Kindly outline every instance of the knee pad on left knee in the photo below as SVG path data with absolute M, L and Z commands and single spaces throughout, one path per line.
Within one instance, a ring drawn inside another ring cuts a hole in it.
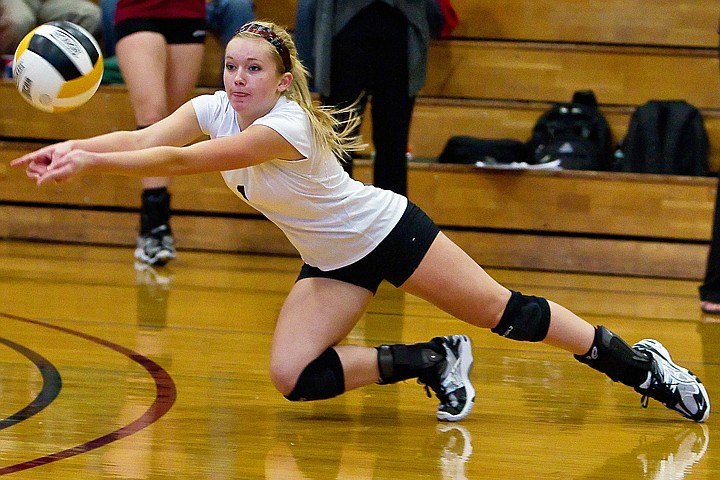
M 547 300 L 541 297 L 527 296 L 513 290 L 504 312 L 498 325 L 490 330 L 501 336 L 520 341 L 538 342 L 544 340 L 549 330 L 551 313 Z
M 328 348 L 318 357 L 306 366 L 300 375 L 292 392 L 284 397 L 289 400 L 294 401 L 303 401 L 318 400 L 332 398 L 345 392 L 343 368 L 339 357 L 336 351 L 332 348 Z

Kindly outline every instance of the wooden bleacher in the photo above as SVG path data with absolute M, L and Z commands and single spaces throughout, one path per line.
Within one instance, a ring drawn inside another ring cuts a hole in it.
M 428 79 L 415 108 L 410 141 L 414 155 L 425 160 L 409 166 L 410 198 L 428 211 L 450 236 L 483 265 L 689 278 L 702 277 L 718 179 L 595 172 L 508 172 L 480 171 L 469 166 L 439 165 L 432 162 L 452 134 L 526 140 L 536 119 L 554 102 L 569 100 L 576 89 L 593 89 L 618 141 L 623 137 L 633 108 L 650 99 L 686 99 L 702 110 L 711 140 L 711 170 L 720 168 L 720 79 L 717 56 L 717 5 L 706 0 L 669 2 L 600 2 L 521 0 L 506 2 L 470 0 L 454 3 L 462 22 L 451 39 L 432 42 L 429 57 Z M 45 142 L 135 127 L 124 86 L 103 86 L 90 102 L 74 112 L 53 115 L 37 112 L 21 100 L 10 81 L 0 85 L 0 236 L 129 245 L 134 244 L 140 188 L 136 180 L 117 177 L 83 179 L 76 183 L 37 190 L 21 173 L 8 169 L 6 161 Z M 211 174 L 178 179 L 173 186 L 174 227 L 180 247 L 290 254 L 294 251 L 276 228 L 239 200 L 223 185 L 219 175 Z M 256 1 L 257 16 L 292 26 L 295 1 Z M 216 84 L 220 47 L 210 39 L 198 93 L 209 91 Z M 355 176 L 371 183 L 370 165 L 363 161 Z M 362 128 L 369 140 L 369 121 Z

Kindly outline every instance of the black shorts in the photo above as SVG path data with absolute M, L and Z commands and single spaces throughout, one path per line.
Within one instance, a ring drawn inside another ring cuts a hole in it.
M 297 280 L 313 277 L 329 278 L 338 280 L 364 288 L 375 294 L 382 280 L 386 280 L 396 287 L 401 286 L 415 271 L 440 231 L 436 224 L 417 206 L 408 201 L 407 207 L 398 223 L 387 236 L 375 249 L 362 259 L 348 266 L 333 270 L 324 271 L 304 263 Z
M 116 37 L 118 41 L 125 36 L 139 32 L 153 32 L 162 34 L 168 44 L 181 44 L 204 43 L 206 36 L 206 19 L 190 18 L 171 19 L 163 18 L 131 18 L 122 21 L 115 25 L 115 29 Z

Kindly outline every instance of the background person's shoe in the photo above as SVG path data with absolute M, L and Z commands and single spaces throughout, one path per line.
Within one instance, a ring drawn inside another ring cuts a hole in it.
M 135 258 L 146 264 L 154 266 L 162 266 L 176 257 L 176 251 L 172 234 L 168 225 L 161 225 L 151 230 L 148 234 L 139 235 L 137 246 L 134 254 Z

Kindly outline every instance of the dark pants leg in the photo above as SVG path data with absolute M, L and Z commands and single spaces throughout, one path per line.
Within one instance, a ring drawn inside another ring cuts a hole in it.
M 720 303 L 720 185 L 716 195 L 711 242 L 706 267 L 706 272 L 703 285 L 699 288 L 701 301 L 709 301 L 715 303 Z
M 706 272 L 703 285 L 699 289 L 701 301 L 707 301 L 715 303 L 720 303 L 720 185 L 718 185 L 716 196 L 714 209 L 712 233 L 710 247 L 706 265 Z M 718 58 L 720 58 L 720 42 L 718 45 Z M 718 27 L 718 32 L 720 35 L 720 21 Z M 720 183 L 720 172 L 718 178 Z
M 329 105 L 346 106 L 360 98 L 359 110 L 364 111 L 368 95 L 372 98 L 373 142 L 376 152 L 373 184 L 405 195 L 407 191 L 407 163 L 406 154 L 411 116 L 415 98 L 408 96 L 407 34 L 408 22 L 398 10 L 381 2 L 376 2 L 359 13 L 335 38 L 332 45 L 331 94 L 323 98 L 323 102 Z

